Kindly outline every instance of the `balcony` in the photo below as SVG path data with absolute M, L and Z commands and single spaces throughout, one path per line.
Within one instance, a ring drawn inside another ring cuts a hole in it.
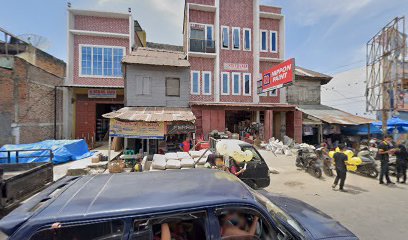
M 191 52 L 202 53 L 209 53 L 213 54 L 216 52 L 215 49 L 215 41 L 211 40 L 195 39 L 190 39 L 189 51 Z

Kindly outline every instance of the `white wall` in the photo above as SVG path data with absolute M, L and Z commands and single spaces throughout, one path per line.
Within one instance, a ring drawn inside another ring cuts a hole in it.
M 366 100 L 365 96 L 366 86 L 366 71 L 365 67 L 358 68 L 339 73 L 334 75 L 333 79 L 327 84 L 322 86 L 321 93 L 321 98 L 322 104 L 336 108 L 350 113 L 354 115 L 375 119 L 375 113 L 366 113 Z

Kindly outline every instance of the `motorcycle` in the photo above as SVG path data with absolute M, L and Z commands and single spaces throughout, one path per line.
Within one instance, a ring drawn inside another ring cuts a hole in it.
M 357 157 L 361 159 L 361 164 L 357 165 L 357 169 L 356 172 L 357 172 L 372 178 L 377 178 L 378 174 L 379 174 L 377 168 L 375 160 L 368 148 L 369 147 L 365 148 L 361 148 L 360 152 L 358 152 Z
M 319 147 L 321 148 L 317 148 L 316 151 L 317 156 L 323 164 L 323 171 L 326 175 L 331 177 L 334 176 L 333 169 L 334 171 L 333 163 L 332 159 L 323 151 L 323 147 Z
M 298 149 L 296 161 L 296 166 L 303 169 L 307 172 L 308 172 L 317 178 L 320 178 L 322 175 L 321 165 L 317 156 L 313 149 L 308 147 L 303 147 L 299 149 Z

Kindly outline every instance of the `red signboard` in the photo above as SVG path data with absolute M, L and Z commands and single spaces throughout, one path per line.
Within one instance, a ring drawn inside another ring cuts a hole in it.
M 263 92 L 268 91 L 279 88 L 282 88 L 283 86 L 293 82 L 295 76 L 294 72 L 295 70 L 295 59 L 291 59 L 286 61 L 268 70 L 263 72 L 262 77 L 262 90 Z

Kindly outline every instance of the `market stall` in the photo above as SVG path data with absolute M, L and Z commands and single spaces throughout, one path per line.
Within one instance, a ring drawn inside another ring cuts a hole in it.
M 159 153 L 160 150 L 166 152 L 174 148 L 178 148 L 178 146 L 169 146 L 168 143 L 174 143 L 188 136 L 194 137 L 195 127 L 194 125 L 195 117 L 189 108 L 176 108 L 154 107 L 126 107 L 117 111 L 102 115 L 106 118 L 110 119 L 109 132 L 109 149 L 111 146 L 112 138 L 124 138 L 124 149 L 131 150 L 142 155 Z

